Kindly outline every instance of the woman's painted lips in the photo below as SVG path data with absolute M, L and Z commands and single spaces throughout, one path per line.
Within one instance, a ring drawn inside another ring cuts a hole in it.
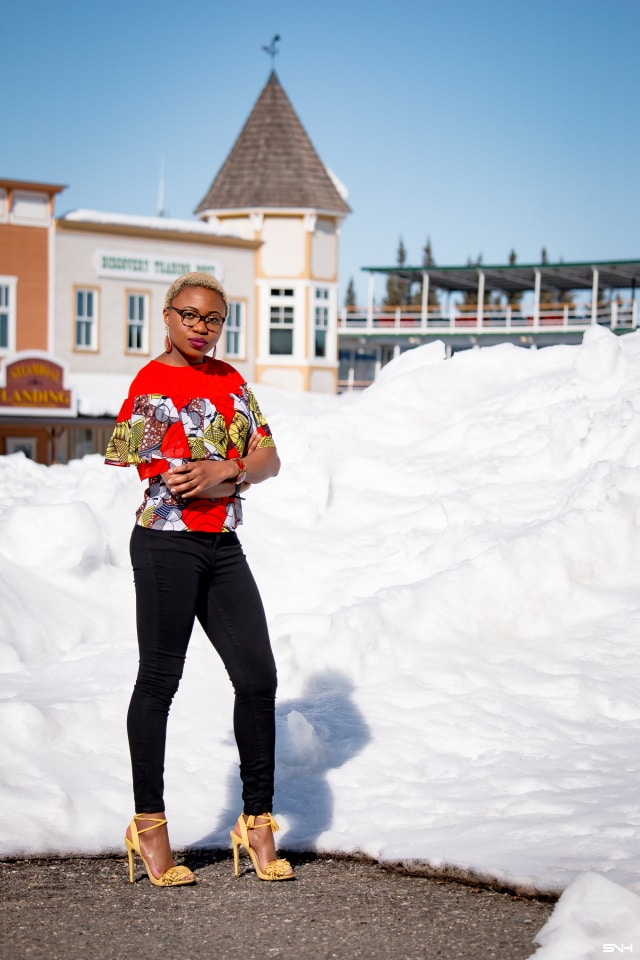
M 207 345 L 207 341 L 201 338 L 189 338 L 189 342 L 194 348 L 199 349 Z

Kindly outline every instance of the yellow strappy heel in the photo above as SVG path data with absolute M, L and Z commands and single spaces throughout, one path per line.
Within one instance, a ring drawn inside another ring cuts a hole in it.
M 256 853 L 249 845 L 249 830 L 269 827 L 274 834 L 280 828 L 270 812 L 258 816 L 265 821 L 261 823 L 255 821 L 259 818 L 252 815 L 248 817 L 246 821 L 242 815 L 238 818 L 237 825 L 240 831 L 240 836 L 232 829 L 230 833 L 234 858 L 234 874 L 237 879 L 239 875 L 239 849 L 244 847 L 252 861 L 256 874 L 261 880 L 272 881 L 295 879 L 295 875 L 289 862 L 284 859 L 276 859 L 266 864 L 264 873 L 260 868 Z
M 125 843 L 128 855 L 129 873 L 129 882 L 134 883 L 134 851 L 142 859 L 149 878 L 153 885 L 160 886 L 175 886 L 195 883 L 195 878 L 192 872 L 185 866 L 174 866 L 165 871 L 160 878 L 155 877 L 140 848 L 140 834 L 158 828 L 167 823 L 167 819 L 152 817 L 145 814 L 136 814 L 130 823 L 131 840 L 125 835 Z M 136 819 L 153 821 L 151 826 L 138 829 Z

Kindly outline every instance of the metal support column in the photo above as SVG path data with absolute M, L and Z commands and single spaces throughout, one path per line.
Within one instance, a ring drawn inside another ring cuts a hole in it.
M 538 270 L 534 270 L 535 281 L 534 288 L 533 326 L 537 328 L 540 324 L 540 305 L 541 283 L 541 272 Z
M 372 329 L 373 325 L 374 295 L 374 288 L 375 280 L 374 275 L 371 271 L 369 274 L 368 291 L 367 312 L 366 325 L 368 329 Z
M 478 292 L 477 315 L 477 326 L 482 329 L 483 326 L 484 293 L 485 287 L 485 276 L 483 271 L 479 270 L 478 273 Z
M 422 274 L 422 292 L 421 315 L 421 326 L 426 329 L 428 325 L 428 309 L 429 287 L 429 277 L 428 273 L 424 272 Z
M 593 278 L 592 287 L 591 316 L 591 324 L 597 323 L 598 292 L 599 282 L 599 273 L 598 268 L 592 267 Z

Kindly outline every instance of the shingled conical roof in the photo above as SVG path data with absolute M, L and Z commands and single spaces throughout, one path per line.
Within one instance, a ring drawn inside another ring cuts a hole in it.
M 276 75 L 273 71 L 228 156 L 206 195 L 196 209 L 195 214 L 210 210 L 272 208 L 312 209 L 347 215 L 351 209 L 338 191 L 306 133 Z

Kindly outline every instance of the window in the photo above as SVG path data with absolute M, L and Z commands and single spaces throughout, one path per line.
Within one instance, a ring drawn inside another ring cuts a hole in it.
M 27 459 L 37 461 L 37 438 L 32 436 L 28 437 L 10 436 L 6 436 L 5 441 L 5 449 L 7 454 L 23 453 Z
M 12 219 L 16 222 L 45 225 L 50 219 L 50 202 L 48 194 L 42 192 L 14 190 L 12 201 Z
M 79 350 L 95 350 L 97 346 L 97 292 L 89 289 L 77 289 L 75 303 L 75 347 Z
M 244 304 L 237 301 L 229 301 L 229 310 L 225 326 L 225 355 L 232 357 L 244 356 L 245 350 L 244 343 L 245 339 L 244 318 Z
M 72 429 L 69 431 L 70 443 L 70 459 L 80 459 L 86 455 L 92 454 L 100 450 L 92 429 L 83 428 L 81 429 Z
M 329 292 L 328 288 L 316 288 L 314 299 L 314 357 L 327 357 L 327 336 L 329 321 Z
M 293 328 L 295 315 L 294 306 L 294 290 L 290 288 L 271 288 L 270 295 L 270 316 L 269 351 L 270 355 L 293 355 Z
M 8 284 L 0 284 L 0 349 L 8 350 L 9 342 L 9 320 L 10 298 L 10 292 Z
M 0 351 L 7 351 L 15 349 L 15 323 L 16 301 L 16 278 L 0 277 Z
M 148 295 L 139 293 L 128 293 L 127 298 L 127 351 L 136 353 L 147 352 L 147 329 L 148 307 Z

